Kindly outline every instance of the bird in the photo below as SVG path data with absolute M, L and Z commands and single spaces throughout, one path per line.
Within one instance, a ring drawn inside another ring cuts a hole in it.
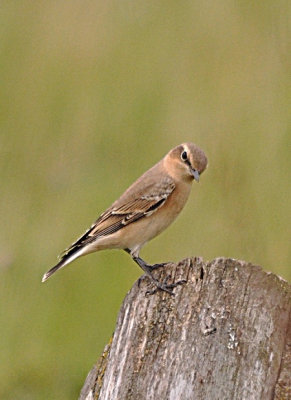
M 165 265 L 165 263 L 151 265 L 145 262 L 139 255 L 140 250 L 146 243 L 160 234 L 173 222 L 183 209 L 189 197 L 193 181 L 199 182 L 200 176 L 207 167 L 208 161 L 204 151 L 194 144 L 187 142 L 174 148 L 160 161 L 142 175 L 104 212 L 100 216 L 85 233 L 59 256 L 60 261 L 43 276 L 42 283 L 57 271 L 81 256 L 94 252 L 106 249 L 121 249 L 127 252 L 153 282 L 155 288 L 152 292 L 160 290 L 173 294 L 173 288 L 186 281 L 179 281 L 172 284 L 168 284 L 168 277 L 162 282 L 155 278 L 151 271 Z

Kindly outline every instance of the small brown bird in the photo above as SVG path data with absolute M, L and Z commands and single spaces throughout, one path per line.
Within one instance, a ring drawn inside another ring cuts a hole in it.
M 92 252 L 107 249 L 122 249 L 131 255 L 133 259 L 146 273 L 156 286 L 156 288 L 172 294 L 172 289 L 180 283 L 168 284 L 167 279 L 161 283 L 152 275 L 152 270 L 164 264 L 149 265 L 139 257 L 140 249 L 149 241 L 161 233 L 174 221 L 185 205 L 190 193 L 193 180 L 199 181 L 200 174 L 207 168 L 207 158 L 204 152 L 193 143 L 185 143 L 174 148 L 159 162 L 145 173 L 126 190 L 124 194 L 109 207 L 86 232 L 61 255 L 59 263 L 43 276 L 42 282 L 46 281 L 52 274 L 77 258 Z

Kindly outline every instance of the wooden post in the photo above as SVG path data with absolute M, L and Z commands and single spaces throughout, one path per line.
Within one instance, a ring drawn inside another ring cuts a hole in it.
M 140 288 L 135 284 L 126 297 L 119 312 L 116 328 L 112 341 L 105 349 L 102 356 L 89 374 L 82 390 L 79 400 L 99 399 L 104 400 L 265 400 L 273 399 L 284 400 L 291 399 L 291 286 L 285 281 L 274 274 L 265 272 L 261 268 L 242 261 L 232 259 L 218 258 L 209 263 L 199 258 L 185 259 L 178 264 L 170 264 L 154 272 L 161 281 L 167 274 L 171 276 L 170 282 L 186 278 L 187 283 L 174 289 L 175 297 L 159 290 L 156 294 L 145 296 L 146 291 L 152 288 L 148 279 L 143 279 L 140 284 Z

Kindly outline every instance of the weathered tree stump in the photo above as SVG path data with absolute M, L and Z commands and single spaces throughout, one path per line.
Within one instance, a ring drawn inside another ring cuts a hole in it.
M 291 286 L 276 275 L 264 271 L 259 267 L 238 260 L 220 258 L 207 263 L 200 258 L 185 259 L 177 265 L 171 264 L 154 272 L 161 281 L 169 273 L 173 280 L 186 279 L 188 283 L 174 288 L 175 296 L 159 291 L 155 294 L 146 296 L 145 292 L 152 287 L 147 279 L 142 280 L 139 289 L 136 283 L 126 297 L 119 312 L 116 329 L 112 341 L 105 349 L 102 356 L 89 374 L 81 393 L 79 400 L 91 399 L 112 400 L 189 400 L 248 400 L 291 399 Z

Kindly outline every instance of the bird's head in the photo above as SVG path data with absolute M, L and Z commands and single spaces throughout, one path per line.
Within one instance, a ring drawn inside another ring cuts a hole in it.
M 184 143 L 171 150 L 165 157 L 165 165 L 168 171 L 173 178 L 189 180 L 189 179 L 198 181 L 201 174 L 206 168 L 208 163 L 207 158 L 203 150 L 202 150 L 192 143 Z

